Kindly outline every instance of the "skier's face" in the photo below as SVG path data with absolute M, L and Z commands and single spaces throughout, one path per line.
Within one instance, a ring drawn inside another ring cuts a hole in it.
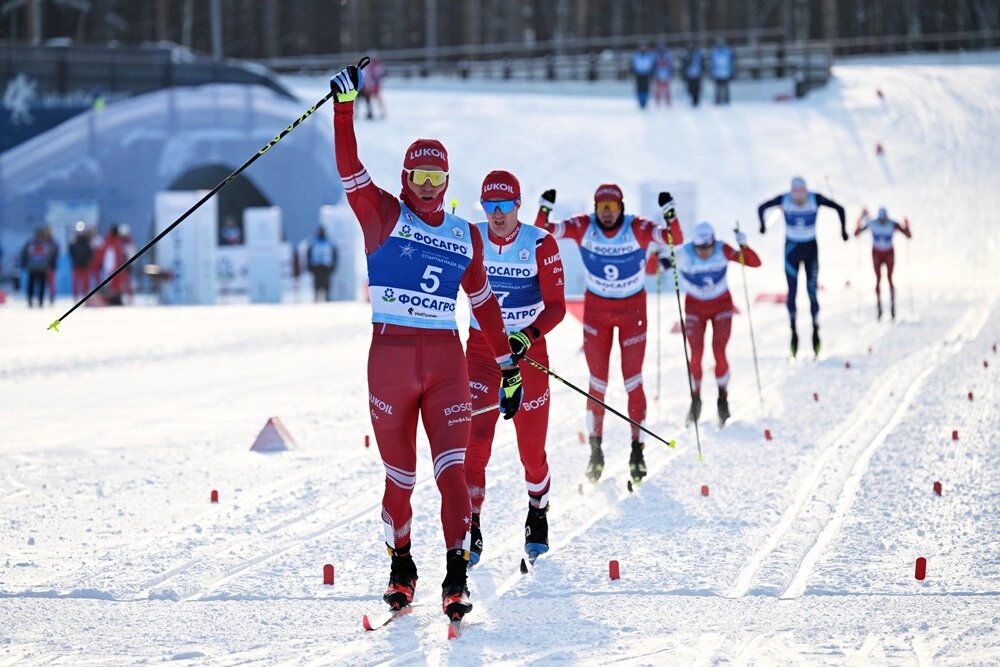
M 703 259 L 708 259 L 711 255 L 714 249 L 714 245 L 709 245 L 705 246 L 694 246 L 697 256 Z
M 421 165 L 410 171 L 410 175 L 406 180 L 408 186 L 413 194 L 418 198 L 426 202 L 432 202 L 447 189 L 447 174 L 436 167 L 432 165 Z M 419 184 L 414 181 L 414 173 L 419 174 L 422 172 L 437 172 L 445 175 L 444 181 L 438 185 L 434 185 L 430 179 L 425 177 Z
M 800 189 L 796 188 L 791 190 L 792 201 L 793 199 L 794 203 L 800 206 L 805 203 L 808 191 L 805 189 Z
M 492 202 L 487 200 L 482 202 L 483 207 L 488 219 L 490 232 L 495 236 L 505 238 L 513 234 L 519 225 L 518 216 L 520 205 L 516 204 L 506 212 L 501 209 L 510 207 L 506 202 Z M 501 203 L 505 205 L 501 207 Z
M 610 227 L 616 222 L 621 212 L 621 204 L 616 201 L 599 201 L 595 203 L 596 213 L 599 220 L 604 226 Z

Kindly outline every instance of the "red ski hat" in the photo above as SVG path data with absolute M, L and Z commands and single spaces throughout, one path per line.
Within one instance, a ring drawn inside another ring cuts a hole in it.
M 600 184 L 596 190 L 594 196 L 595 203 L 603 201 L 615 201 L 622 205 L 623 201 L 623 194 L 619 186 L 613 183 Z
M 515 200 L 520 202 L 521 194 L 519 182 L 517 178 L 510 172 L 502 170 L 494 170 L 487 174 L 482 184 L 481 196 L 481 200 L 485 201 L 492 200 Z
M 431 165 L 443 171 L 448 172 L 448 157 L 446 149 L 439 141 L 432 139 L 417 139 L 410 145 L 405 154 L 403 164 L 403 169 L 412 169 L 424 165 Z

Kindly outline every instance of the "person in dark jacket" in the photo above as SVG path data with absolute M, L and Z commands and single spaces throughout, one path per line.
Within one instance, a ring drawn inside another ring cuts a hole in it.
M 701 85 L 701 81 L 703 70 L 703 55 L 702 50 L 698 47 L 692 47 L 688 52 L 687 56 L 684 61 L 684 74 L 691 101 L 693 107 L 697 107 L 700 99 Z
M 27 289 L 28 306 L 32 308 L 34 299 L 37 295 L 39 307 L 43 307 L 48 275 L 55 263 L 55 254 L 53 245 L 47 237 L 45 228 L 37 228 L 33 236 L 23 247 L 21 253 L 21 268 L 28 272 Z
M 76 223 L 76 233 L 69 247 L 69 252 L 72 265 L 72 293 L 74 298 L 85 296 L 90 289 L 91 264 L 93 257 L 92 236 L 83 221 Z
M 735 73 L 735 66 L 733 50 L 721 37 L 710 53 L 710 72 L 715 85 L 715 104 L 730 104 L 729 84 Z
M 314 282 L 314 300 L 319 302 L 321 292 L 325 301 L 330 301 L 330 280 L 336 266 L 337 256 L 336 248 L 327 237 L 325 229 L 321 226 L 317 231 L 315 238 L 310 242 L 307 253 L 307 268 L 313 276 Z

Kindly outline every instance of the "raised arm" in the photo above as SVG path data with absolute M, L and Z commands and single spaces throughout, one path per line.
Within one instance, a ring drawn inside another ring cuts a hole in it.
M 400 205 L 396 197 L 375 185 L 359 158 L 353 120 L 354 101 L 334 103 L 334 128 L 336 161 L 348 202 L 355 214 L 362 228 L 366 252 L 370 253 L 377 249 L 390 234 L 400 214 Z
M 899 231 L 904 234 L 908 238 L 912 238 L 912 235 L 908 218 L 904 218 L 905 225 L 901 225 L 897 222 L 894 222 L 895 229 Z
M 552 235 L 543 237 L 536 246 L 536 254 L 538 269 L 538 278 L 543 300 L 543 309 L 529 329 L 533 338 L 544 336 L 563 320 L 566 310 L 564 290 L 565 286 L 565 276 L 557 242 Z
M 841 205 L 819 193 L 815 193 L 817 206 L 826 206 L 835 210 L 839 218 L 843 239 L 847 239 L 845 210 Z
M 760 233 L 764 234 L 766 230 L 765 221 L 765 212 L 770 208 L 780 205 L 784 194 L 780 194 L 762 203 L 758 207 L 758 214 Z
M 866 208 L 862 210 L 862 211 L 859 217 L 856 222 L 856 228 L 855 226 L 854 236 L 859 236 L 864 230 L 868 229 L 869 219 L 870 221 L 869 214 Z
M 754 268 L 761 266 L 761 261 L 758 255 L 748 246 L 745 245 L 741 247 L 743 258 L 743 262 L 746 266 Z M 723 255 L 730 261 L 740 263 L 740 251 L 724 243 L 723 246 Z

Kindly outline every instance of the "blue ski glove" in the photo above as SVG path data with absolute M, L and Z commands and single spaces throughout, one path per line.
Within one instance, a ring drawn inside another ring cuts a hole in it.
M 362 70 L 355 66 L 349 66 L 339 72 L 330 79 L 330 87 L 336 102 L 349 102 L 354 100 L 357 96 L 363 84 L 363 75 Z
M 522 389 L 522 379 L 517 365 L 505 366 L 500 368 L 502 377 L 499 392 L 499 410 L 505 420 L 513 419 L 520 406 L 523 394 Z

